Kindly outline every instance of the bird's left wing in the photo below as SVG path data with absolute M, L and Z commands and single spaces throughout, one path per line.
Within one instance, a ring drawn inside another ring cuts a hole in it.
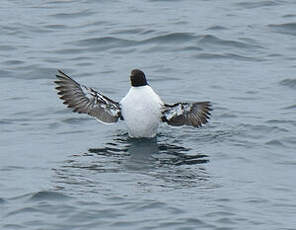
M 121 115 L 121 111 L 119 103 L 114 101 L 103 95 L 91 88 L 81 85 L 68 76 L 60 70 L 57 71 L 59 72 L 56 76 L 58 80 L 54 82 L 58 85 L 57 86 L 58 94 L 63 101 L 64 99 L 64 104 L 68 105 L 68 107 L 72 108 L 74 112 L 83 113 L 87 114 L 94 117 L 103 122 L 108 123 L 112 123 L 117 122 Z
M 162 117 L 162 121 L 165 122 L 170 125 L 175 126 L 190 125 L 188 126 L 201 127 L 203 123 L 204 124 L 208 122 L 209 116 L 210 116 L 211 106 L 210 102 L 197 102 L 193 103 L 177 103 L 173 105 L 170 105 L 166 104 L 163 106 Z

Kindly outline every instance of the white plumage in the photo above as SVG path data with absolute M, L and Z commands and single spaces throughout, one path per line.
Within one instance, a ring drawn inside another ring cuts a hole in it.
M 158 127 L 161 121 L 161 109 L 164 104 L 160 98 L 153 90 L 150 86 L 146 85 L 139 87 L 131 87 L 129 91 L 125 97 L 120 101 L 122 115 L 127 125 L 128 129 L 129 136 L 134 137 L 153 137 L 156 135 Z

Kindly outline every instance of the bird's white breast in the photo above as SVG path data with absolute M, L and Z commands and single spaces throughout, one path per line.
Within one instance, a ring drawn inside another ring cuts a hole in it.
M 159 125 L 161 117 L 161 108 L 163 104 L 162 100 L 160 98 L 153 90 L 150 86 L 146 85 L 147 86 L 136 87 L 132 87 L 124 98 L 120 101 L 122 115 L 126 123 L 128 128 L 129 136 L 134 137 L 153 137 L 156 135 L 157 129 Z

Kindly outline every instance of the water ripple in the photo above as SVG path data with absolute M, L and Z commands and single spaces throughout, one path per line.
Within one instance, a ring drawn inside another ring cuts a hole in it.
M 173 189 L 198 186 L 208 181 L 209 177 L 205 169 L 201 168 L 195 169 L 195 166 L 202 165 L 208 163 L 209 159 L 206 154 L 196 153 L 190 149 L 177 144 L 159 143 L 155 140 L 134 140 L 121 135 L 114 138 L 114 142 L 106 143 L 104 147 L 100 148 L 90 148 L 87 153 L 77 154 L 73 155 L 69 160 L 65 161 L 62 167 L 54 170 L 57 176 L 57 182 L 59 186 L 79 184 L 91 189 L 93 185 L 93 179 L 83 176 L 85 173 L 80 174 L 79 170 L 86 170 L 90 173 L 101 173 L 105 174 L 124 173 L 130 174 L 135 172 L 141 176 L 148 177 L 145 181 L 138 182 L 144 186 L 162 187 L 164 182 L 167 188 Z M 128 178 L 126 178 L 126 183 L 130 183 Z M 188 166 L 192 167 L 192 170 L 189 170 Z M 74 180 L 74 175 L 76 175 Z
M 276 147 L 284 147 L 285 145 L 279 140 L 271 140 L 267 142 L 264 144 Z
M 150 38 L 142 40 L 131 40 L 115 37 L 109 36 L 105 37 L 93 38 L 89 38 L 85 39 L 75 42 L 75 45 L 81 46 L 90 47 L 100 48 L 100 50 L 107 50 L 111 48 L 128 47 L 141 45 L 154 44 L 159 44 L 176 43 L 189 41 L 195 38 L 192 33 L 169 33 L 171 34 L 160 35 Z
M 159 44 L 166 43 L 173 43 L 186 42 L 192 40 L 196 38 L 192 33 L 170 33 L 168 34 L 156 36 L 142 41 L 141 42 L 142 44 L 157 43 L 161 43 Z
M 207 29 L 209 30 L 227 30 L 227 28 L 223 26 L 221 26 L 215 25 L 217 26 L 212 26 Z
M 0 45 L 0 50 L 3 51 L 11 51 L 16 50 L 16 47 L 8 45 Z
M 51 200 L 49 201 L 56 200 L 65 200 L 70 199 L 70 197 L 58 192 L 48 191 L 41 191 L 32 195 L 30 199 L 32 201 L 40 201 Z
M 256 46 L 254 42 L 252 43 L 246 43 L 238 41 L 232 40 L 228 40 L 222 39 L 212 35 L 206 34 L 207 35 L 198 36 L 198 40 L 201 45 L 204 46 L 214 46 L 218 45 L 220 46 L 237 48 L 244 49 L 258 48 L 262 48 L 261 46 L 257 45 Z
M 10 212 L 5 216 L 7 217 L 12 216 L 20 214 L 28 213 L 32 214 L 33 213 L 38 213 L 39 211 L 38 209 L 31 207 L 24 207 L 26 208 L 21 208 Z
M 292 35 L 296 35 L 296 23 L 292 22 L 291 23 L 275 24 L 270 24 L 269 27 L 276 32 L 286 34 Z
M 51 15 L 51 17 L 53 17 L 64 20 L 64 19 L 71 18 L 75 18 L 88 17 L 93 14 L 95 13 L 90 10 L 81 10 L 76 12 L 62 13 L 56 13 Z
M 264 0 L 266 1 L 259 1 L 257 2 L 255 1 L 256 2 L 246 1 L 235 4 L 246 9 L 251 9 L 263 7 L 274 6 L 279 5 L 278 1 Z
M 5 199 L 1 198 L 0 199 L 0 204 L 4 204 L 6 202 Z
M 296 79 L 285 79 L 281 81 L 280 80 L 279 84 L 285 86 L 289 87 L 293 89 L 296 89 Z
M 231 53 L 223 54 L 204 53 L 199 53 L 201 54 L 194 55 L 193 57 L 199 59 L 212 60 L 218 59 L 225 60 L 230 59 L 228 60 L 243 61 L 249 61 L 254 62 L 263 61 L 263 59 L 255 58 L 257 57 L 245 56 L 239 55 Z
M 14 229 L 12 230 L 18 229 L 22 229 L 26 228 L 22 225 L 14 224 L 5 224 L 3 225 L 4 229 Z
M 109 36 L 107 37 L 93 38 L 89 38 L 85 39 L 75 42 L 75 45 L 82 46 L 101 47 L 99 48 L 107 49 L 117 47 L 124 47 L 134 45 L 138 44 L 137 43 L 136 41 L 128 40 Z

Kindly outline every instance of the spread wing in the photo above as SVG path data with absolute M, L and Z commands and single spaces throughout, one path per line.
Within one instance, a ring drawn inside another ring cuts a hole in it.
M 210 102 L 197 102 L 193 103 L 177 103 L 173 105 L 171 105 L 165 104 L 162 113 L 162 121 L 165 122 L 170 125 L 175 126 L 187 125 L 197 127 L 201 127 L 203 123 L 204 124 L 208 122 L 209 116 L 210 116 L 211 106 Z
M 119 103 L 116 102 L 101 94 L 97 92 L 93 89 L 79 84 L 60 70 L 57 71 L 59 72 L 56 76 L 58 80 L 54 82 L 58 85 L 57 86 L 58 94 L 63 101 L 64 99 L 64 104 L 68 105 L 68 107 L 72 108 L 74 112 L 85 113 L 89 115 L 94 117 L 103 122 L 110 123 L 117 122 L 121 115 L 121 111 Z

